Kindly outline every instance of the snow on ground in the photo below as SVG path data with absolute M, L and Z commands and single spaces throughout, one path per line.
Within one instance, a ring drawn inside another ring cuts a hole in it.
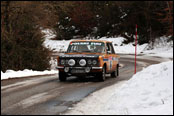
M 124 54 L 122 53 L 127 54 L 134 54 L 135 52 L 135 46 L 132 45 L 136 43 L 123 44 L 123 41 L 126 39 L 122 37 L 110 38 L 102 37 L 104 38 L 100 38 L 100 40 L 104 40 L 111 41 L 113 43 L 115 52 L 118 53 Z M 145 44 L 141 45 L 137 45 L 137 54 L 139 54 L 145 49 L 148 44 Z
M 159 38 L 156 38 L 154 45 L 154 49 L 150 50 L 148 50 L 148 44 L 138 45 L 137 46 L 137 54 L 144 54 L 150 56 L 156 56 L 168 58 L 173 58 L 173 41 L 169 42 L 167 42 L 168 37 L 163 36 Z M 45 33 L 44 39 L 45 38 L 44 46 L 45 46 L 51 50 L 53 50 L 55 52 L 64 52 L 66 51 L 71 40 L 51 40 L 51 38 L 55 38 L 56 37 L 52 30 L 47 29 L 42 31 Z M 123 41 L 126 39 L 122 37 L 118 37 L 110 38 L 103 37 L 98 40 L 105 40 L 113 42 L 114 48 L 116 53 L 123 54 L 135 54 L 135 49 L 134 42 L 132 42 L 128 44 L 124 44 Z
M 170 48 L 166 46 L 167 47 L 154 48 L 156 49 L 151 50 L 147 50 L 143 51 L 142 55 L 143 54 L 146 54 L 148 56 L 157 56 L 167 58 L 173 58 L 173 49 L 171 46 Z
M 104 37 L 99 39 L 100 40 L 105 40 L 113 42 L 114 48 L 116 53 L 134 54 L 135 48 L 133 45 L 135 43 L 126 44 L 122 44 L 122 42 L 126 39 L 122 37 L 112 38 L 108 38 Z M 44 43 L 45 46 L 51 50 L 53 50 L 55 52 L 62 52 L 66 51 L 71 40 L 51 40 L 47 38 L 46 39 Z M 144 44 L 142 45 L 138 45 L 137 48 L 137 52 L 138 54 L 144 50 L 144 49 L 147 45 L 148 44 Z
M 62 52 L 66 51 L 71 40 L 53 40 L 47 39 L 44 41 L 44 45 L 48 48 L 54 52 Z
M 144 54 L 150 56 L 156 56 L 168 58 L 173 58 L 173 41 L 167 42 L 168 38 L 164 36 L 163 36 L 159 38 L 156 38 L 155 42 L 154 43 L 154 49 L 150 50 L 148 50 L 148 44 L 138 45 L 137 46 L 137 54 Z M 121 43 L 126 39 L 122 37 L 113 38 L 109 38 L 103 37 L 104 38 L 100 38 L 100 40 L 107 40 L 113 42 L 114 48 L 116 53 L 123 54 L 135 54 L 135 46 L 133 46 L 134 43 L 125 44 Z
M 43 38 L 46 39 L 52 39 L 56 37 L 56 36 L 53 30 L 49 29 L 45 29 L 41 31 L 44 35 Z
M 105 40 L 113 42 L 114 48 L 116 53 L 134 54 L 135 48 L 133 45 L 135 43 L 126 44 L 122 44 L 122 43 L 125 38 L 121 37 L 115 38 L 106 38 L 104 37 L 98 40 Z M 51 51 L 52 50 L 55 52 L 59 52 L 66 51 L 71 40 L 54 40 L 46 39 L 44 43 L 44 44 L 48 49 L 49 47 Z M 144 45 L 138 45 L 137 48 L 137 54 L 138 54 L 144 50 L 146 48 L 147 44 L 142 44 Z
M 167 42 L 168 38 L 164 36 L 161 37 L 156 39 L 154 43 L 154 49 L 150 50 L 146 50 L 149 48 L 147 47 L 145 48 L 143 52 L 143 54 L 145 54 L 149 56 L 156 56 L 168 58 L 173 58 L 173 41 Z
M 158 64 L 149 66 L 136 74 L 129 80 L 123 84 L 122 85 L 123 82 L 118 83 L 109 87 L 105 88 L 94 93 L 89 96 L 82 101 L 75 105 L 69 112 L 65 113 L 65 115 L 72 115 L 70 114 L 77 115 L 102 115 L 106 114 L 115 115 L 147 115 L 151 114 L 156 115 L 173 115 L 173 61 L 167 61 L 169 62 L 165 62 Z
M 166 62 L 150 66 L 133 76 L 129 81 L 123 81 L 119 82 L 114 85 L 105 88 L 92 94 L 81 102 L 80 102 L 71 110 L 64 114 L 74 114 L 72 115 L 79 114 L 118 114 L 129 115 L 133 114 L 136 115 L 153 114 L 157 115 L 159 114 L 168 115 L 173 115 L 173 61 Z M 152 56 L 156 56 L 173 58 L 173 41 L 169 42 L 163 41 L 165 37 L 158 38 L 160 41 L 155 42 L 154 50 L 148 50 L 148 44 L 138 45 L 137 48 L 137 54 L 143 54 Z M 20 71 L 7 70 L 4 74 L 1 70 L 1 80 L 10 78 L 14 78 L 31 76 L 42 75 L 53 74 L 57 74 L 58 72 L 57 70 L 45 71 L 34 71 L 27 69 Z M 56 40 L 49 40 L 56 37 L 53 32 L 49 30 L 44 31 L 45 34 L 46 32 L 44 45 L 52 50 L 56 52 L 61 52 L 66 50 L 71 40 L 66 41 L 64 40 L 60 41 Z M 135 47 L 133 45 L 134 43 L 125 44 L 121 43 L 126 39 L 122 37 L 112 38 L 106 38 L 104 37 L 99 40 L 105 40 L 112 41 L 115 49 L 116 53 L 125 54 L 134 54 Z M 55 64 L 54 59 L 50 60 Z M 54 64 L 52 67 L 54 68 Z
M 43 35 L 44 34 L 43 38 L 44 36 L 45 40 L 43 44 L 44 46 L 48 48 L 54 52 L 62 52 L 66 51 L 71 40 L 65 40 L 67 41 L 63 40 L 50 40 L 57 37 L 55 36 L 57 35 L 55 35 L 53 30 L 49 29 L 45 29 L 43 30 L 42 31 Z
M 53 70 L 49 71 L 48 70 L 42 71 L 35 71 L 26 69 L 22 71 L 7 70 L 4 74 L 1 70 L 1 80 L 12 78 L 26 77 L 30 76 L 45 75 L 53 74 L 57 74 L 59 72 L 57 70 Z

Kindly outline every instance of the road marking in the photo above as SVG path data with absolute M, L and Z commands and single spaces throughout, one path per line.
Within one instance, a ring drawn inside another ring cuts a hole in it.
M 47 78 L 44 77 L 44 78 L 35 79 L 23 81 L 24 82 L 19 82 L 12 84 L 4 86 L 1 86 L 1 91 L 10 91 L 14 90 L 27 86 L 36 84 L 41 83 L 47 81 L 51 79 L 51 77 Z
M 19 102 L 8 107 L 3 109 L 3 111 L 1 108 L 1 112 L 13 110 L 16 108 L 20 107 L 21 106 L 23 108 L 27 108 L 33 105 L 41 103 L 48 100 L 49 99 L 53 98 L 55 96 L 51 95 L 47 95 L 49 94 L 45 92 L 44 93 L 40 93 L 32 96 Z
M 47 100 L 48 99 L 50 99 L 54 96 L 52 95 L 48 95 L 48 93 L 47 92 L 43 93 L 37 94 L 26 99 L 25 99 L 18 103 L 18 104 L 22 105 L 23 108 L 26 108 L 36 104 L 41 103 Z
M 13 84 L 5 86 L 1 86 L 1 90 L 8 89 L 8 88 L 12 88 L 24 85 L 28 83 L 33 83 L 35 81 L 31 80 L 26 80 L 28 81 L 20 82 Z

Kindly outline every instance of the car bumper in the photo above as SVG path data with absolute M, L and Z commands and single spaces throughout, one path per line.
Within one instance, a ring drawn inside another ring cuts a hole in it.
M 101 72 L 103 67 L 63 67 L 63 66 L 58 66 L 56 67 L 59 71 L 62 71 L 66 73 L 75 74 L 75 73 L 95 73 L 95 72 Z M 86 68 L 89 68 L 90 69 L 90 71 L 86 71 Z M 68 71 L 65 71 L 65 68 L 68 68 Z M 79 70 L 81 70 L 81 72 Z M 78 72 L 79 71 L 79 72 Z
M 87 67 L 68 67 L 71 69 L 85 69 Z M 102 67 L 89 67 L 92 69 L 102 69 Z M 56 69 L 64 69 L 66 67 L 57 66 Z

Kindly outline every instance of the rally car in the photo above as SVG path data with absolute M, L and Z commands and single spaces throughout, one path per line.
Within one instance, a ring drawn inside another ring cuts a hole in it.
M 106 75 L 104 74 L 109 73 L 110 73 L 112 77 L 117 77 L 119 74 L 119 60 L 120 56 L 116 54 L 113 47 L 112 42 L 100 40 L 74 40 L 70 42 L 70 43 L 66 53 L 63 55 L 57 57 L 58 64 L 57 68 L 59 71 L 59 80 L 62 81 L 66 81 L 67 77 L 74 75 L 77 76 L 86 76 L 90 75 L 95 76 L 101 81 L 105 81 Z

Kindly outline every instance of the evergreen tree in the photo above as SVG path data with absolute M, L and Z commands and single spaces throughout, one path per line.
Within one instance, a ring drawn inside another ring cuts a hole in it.
M 34 12 L 37 4 L 36 3 L 28 2 L 22 2 L 4 1 L 6 2 L 2 2 L 1 7 L 1 57 L 1 70 L 4 71 L 8 69 L 19 70 L 27 69 L 40 70 L 44 70 L 49 68 L 49 50 L 47 49 L 42 45 L 44 40 L 43 41 L 42 35 L 40 29 L 39 23 L 37 23 L 38 19 L 41 15 L 35 15 L 39 12 Z

